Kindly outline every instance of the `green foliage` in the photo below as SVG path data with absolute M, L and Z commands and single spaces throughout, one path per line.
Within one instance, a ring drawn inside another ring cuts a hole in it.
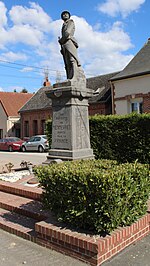
M 46 133 L 48 140 L 49 144 L 49 148 L 51 146 L 52 138 L 52 119 L 51 121 L 50 119 L 46 121 Z
M 24 87 L 21 91 L 21 93 L 28 93 L 28 90 L 25 88 Z
M 137 158 L 140 163 L 150 163 L 150 114 L 133 114 L 129 115 L 122 116 L 112 115 L 107 116 L 97 115 L 90 118 L 90 133 L 91 145 L 94 151 L 95 159 L 105 159 L 116 160 L 123 163 L 126 162 L 134 162 Z M 51 143 L 52 133 L 51 135 L 52 129 L 52 122 L 50 119 L 47 123 L 47 130 L 46 130 L 48 137 L 50 143 Z
M 150 163 L 150 114 L 144 114 L 140 115 L 136 114 L 130 114 L 132 115 L 120 116 L 115 115 L 105 116 L 94 116 L 90 118 L 90 129 L 91 145 L 94 151 L 95 157 L 97 159 L 107 159 L 116 160 L 119 162 L 134 162 L 137 158 L 140 163 Z
M 94 231 L 101 234 L 110 232 L 119 226 L 129 225 L 147 212 L 147 201 L 149 194 L 150 181 L 149 176 L 150 150 L 150 114 L 133 114 L 123 116 L 112 115 L 108 116 L 95 116 L 90 118 L 90 129 L 91 145 L 94 151 L 95 157 L 98 160 L 67 162 L 43 167 L 41 166 L 34 169 L 35 172 L 43 189 L 43 202 L 46 207 L 55 213 L 60 220 L 74 226 Z M 52 135 L 52 121 L 48 120 L 46 126 L 49 143 L 51 143 Z
M 150 183 L 149 172 L 149 166 L 135 162 L 136 163 L 131 163 L 119 164 L 115 161 L 103 160 L 82 160 L 80 161 L 66 162 L 59 164 L 54 164 L 47 166 L 41 166 L 34 168 L 35 174 L 38 178 L 40 183 L 43 188 L 43 202 L 46 208 L 54 212 L 60 220 L 75 227 L 82 228 L 101 234 L 108 233 L 119 226 L 129 225 L 144 214 L 146 213 L 147 207 L 147 203 L 149 192 Z

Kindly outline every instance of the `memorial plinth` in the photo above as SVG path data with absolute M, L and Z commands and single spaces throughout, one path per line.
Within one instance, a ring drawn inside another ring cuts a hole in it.
M 77 83 L 80 84 L 82 88 L 82 90 L 74 83 L 69 80 L 66 82 L 55 84 L 46 92 L 47 96 L 52 99 L 52 108 L 53 112 L 52 125 L 52 141 L 51 148 L 47 157 L 47 162 L 56 159 L 66 160 L 89 159 L 94 159 L 93 151 L 90 145 L 89 122 L 88 113 L 88 100 L 91 96 L 91 90 L 88 90 L 83 84 Z

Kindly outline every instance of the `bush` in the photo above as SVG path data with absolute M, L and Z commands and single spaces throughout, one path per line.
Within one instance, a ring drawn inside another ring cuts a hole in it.
M 43 188 L 43 202 L 45 207 L 55 213 L 60 220 L 76 227 L 87 229 L 100 234 L 108 233 L 119 226 L 129 225 L 137 219 L 146 213 L 150 182 L 149 175 L 149 169 L 148 165 L 143 165 L 136 162 L 131 164 L 119 164 L 115 161 L 103 160 L 82 160 L 80 161 L 66 162 L 59 164 L 54 164 L 47 166 L 40 166 L 35 168 L 35 173 L 38 178 L 40 183 Z
M 91 145 L 94 151 L 94 153 L 97 159 L 111 159 L 116 160 L 119 162 L 134 162 L 137 158 L 140 163 L 150 163 L 150 115 L 146 114 L 139 115 L 137 114 L 130 114 L 132 115 L 119 116 L 115 115 L 105 116 L 97 116 L 91 117 L 90 121 L 90 125 Z
M 131 115 L 120 116 L 114 115 L 104 116 L 98 115 L 91 117 L 89 121 L 90 123 L 90 131 L 91 147 L 93 148 L 94 154 L 96 159 L 105 159 L 116 160 L 121 163 L 128 162 L 134 162 L 137 158 L 140 163 L 150 163 L 150 114 L 129 114 Z M 51 138 L 52 122 L 47 120 L 47 129 L 46 131 L 48 136 L 49 142 L 51 144 Z

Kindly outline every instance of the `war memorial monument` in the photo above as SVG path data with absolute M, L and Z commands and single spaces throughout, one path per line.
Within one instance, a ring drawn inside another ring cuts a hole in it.
M 57 39 L 59 43 L 61 48 L 61 52 L 64 62 L 66 73 L 67 79 L 63 82 L 57 83 L 52 86 L 46 93 L 49 98 L 51 98 L 52 102 L 53 117 L 52 118 L 52 141 L 51 148 L 47 157 L 47 162 L 51 163 L 50 162 L 54 160 L 66 160 L 89 159 L 94 159 L 93 151 L 90 144 L 89 124 L 88 111 L 88 100 L 92 95 L 91 90 L 86 87 L 86 78 L 80 64 L 77 53 L 78 45 L 77 41 L 74 37 L 75 27 L 74 21 L 70 17 L 70 13 L 67 11 L 62 11 L 61 17 L 64 22 L 62 26 L 62 36 Z

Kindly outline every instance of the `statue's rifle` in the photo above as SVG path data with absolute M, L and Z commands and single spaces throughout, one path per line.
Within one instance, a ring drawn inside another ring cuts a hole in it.
M 67 67 L 67 63 L 65 57 L 63 45 L 59 42 L 59 43 L 61 47 L 61 51 L 60 51 L 63 56 L 63 57 L 65 68 L 67 75 L 68 77 Z M 60 37 L 58 37 L 58 42 L 60 39 Z

